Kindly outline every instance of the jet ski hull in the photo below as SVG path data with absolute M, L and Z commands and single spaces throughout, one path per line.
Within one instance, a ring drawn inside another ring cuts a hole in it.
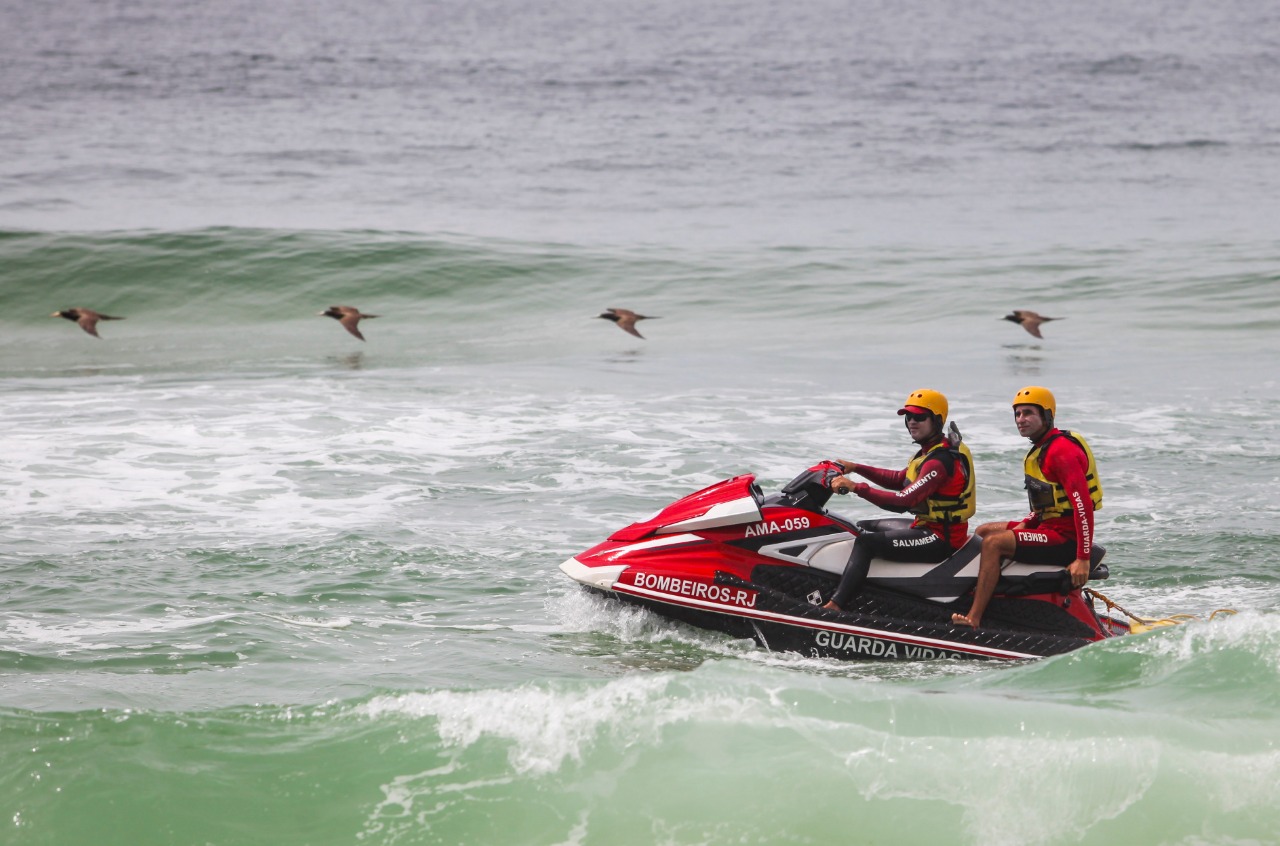
M 689 625 L 751 640 L 771 651 L 798 653 L 808 657 L 853 660 L 1025 660 L 1073 651 L 1099 638 L 1095 632 L 1065 611 L 1061 604 L 1084 601 L 1077 594 L 992 600 L 985 627 L 975 630 L 951 625 L 950 613 L 967 610 L 967 603 L 940 605 L 870 585 L 861 591 L 843 612 L 825 611 L 798 591 L 791 593 L 719 571 L 710 582 L 686 577 L 661 577 L 639 570 L 607 589 L 592 587 L 593 591 Z M 835 580 L 816 579 L 811 592 L 827 597 L 834 588 Z M 804 574 L 770 574 L 774 581 L 787 575 L 794 584 Z M 1118 635 L 1121 622 L 1109 620 Z

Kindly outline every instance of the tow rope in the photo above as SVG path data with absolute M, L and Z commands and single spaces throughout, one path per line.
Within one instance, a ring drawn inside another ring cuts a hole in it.
M 1158 619 L 1152 619 L 1144 618 L 1132 613 L 1097 590 L 1090 588 L 1084 588 L 1082 592 L 1105 603 L 1108 611 L 1115 610 L 1123 614 L 1131 620 L 1130 627 L 1130 633 L 1137 634 L 1149 631 L 1157 628 L 1182 624 L 1201 619 L 1197 615 L 1187 614 L 1178 614 Z M 1212 620 L 1221 615 L 1233 615 L 1237 613 L 1234 609 L 1220 608 L 1210 614 L 1208 620 Z

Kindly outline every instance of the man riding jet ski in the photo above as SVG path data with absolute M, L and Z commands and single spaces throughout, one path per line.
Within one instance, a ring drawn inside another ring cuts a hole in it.
M 949 408 L 946 397 L 934 389 L 914 390 L 897 413 L 903 417 L 907 432 L 919 448 L 904 470 L 891 470 L 837 459 L 843 473 L 856 473 L 889 490 L 872 487 L 865 483 L 851 483 L 843 474 L 831 481 L 830 489 L 839 494 L 853 493 L 884 509 L 897 512 L 909 511 L 917 516 L 907 527 L 899 527 L 900 521 L 861 521 L 853 550 L 836 591 L 823 608 L 841 612 L 866 579 L 873 557 L 889 561 L 936 563 L 948 558 L 968 541 L 968 520 L 975 513 L 976 501 L 972 455 L 953 425 L 950 439 L 943 432 Z
M 1025 483 L 1031 511 L 1019 521 L 986 523 L 976 533 L 982 540 L 979 575 L 972 606 L 966 614 L 953 614 L 955 624 L 978 627 L 999 575 L 1001 561 L 1010 558 L 1065 567 L 1075 589 L 1084 587 L 1089 577 L 1095 511 L 1102 507 L 1103 491 L 1093 452 L 1081 434 L 1055 428 L 1056 400 L 1051 391 L 1039 386 L 1026 386 L 1016 393 L 1011 405 L 1019 433 L 1033 443 L 1024 460 Z

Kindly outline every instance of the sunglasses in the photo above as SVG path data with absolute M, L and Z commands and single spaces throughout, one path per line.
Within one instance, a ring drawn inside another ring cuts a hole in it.
M 930 419 L 931 415 L 927 413 L 922 413 L 924 414 L 907 412 L 904 416 L 907 421 L 918 422 L 924 422 Z

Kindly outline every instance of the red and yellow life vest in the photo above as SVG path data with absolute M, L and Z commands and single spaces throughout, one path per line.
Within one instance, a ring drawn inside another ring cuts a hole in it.
M 962 442 L 956 447 L 944 439 L 926 451 L 920 451 L 910 461 L 905 470 L 908 486 L 916 480 L 925 461 L 931 459 L 939 459 L 950 476 L 958 460 L 965 482 L 963 490 L 957 495 L 935 493 L 910 511 L 925 521 L 946 524 L 950 524 L 969 520 L 976 512 L 976 486 L 972 455 L 967 446 Z
M 1095 459 L 1090 447 L 1083 437 L 1071 431 L 1058 431 L 1030 450 L 1024 460 L 1024 470 L 1025 484 L 1031 509 L 1045 518 L 1061 517 L 1071 513 L 1071 505 L 1062 486 L 1046 477 L 1043 470 L 1044 455 L 1049 445 L 1059 437 L 1065 437 L 1083 449 L 1087 459 L 1086 481 L 1095 512 L 1102 507 L 1103 491 L 1098 475 Z

